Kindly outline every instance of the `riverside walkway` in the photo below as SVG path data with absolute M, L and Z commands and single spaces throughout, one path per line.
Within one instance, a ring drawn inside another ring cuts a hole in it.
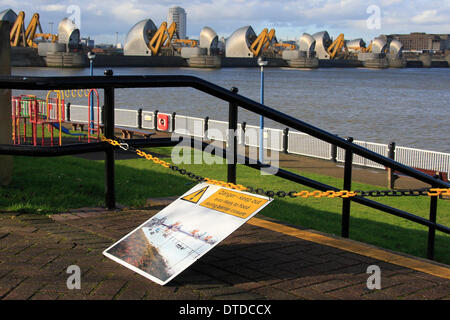
M 206 300 L 252 300 L 256 299 L 283 300 L 299 299 L 314 300 L 343 299 L 347 300 L 440 299 L 450 300 L 450 266 L 390 251 L 355 241 L 284 224 L 258 215 L 236 231 L 190 267 L 165 286 L 161 286 L 116 263 L 102 255 L 102 251 L 158 212 L 176 198 L 148 199 L 146 209 L 132 210 L 125 208 L 115 211 L 106 211 L 102 208 L 81 208 L 50 216 L 0 212 L 0 299 L 93 299 Z M 280 154 L 280 166 L 342 178 L 343 169 L 340 163 L 291 155 Z M 352 180 L 386 187 L 386 172 L 379 170 L 354 168 Z M 381 268 L 381 290 L 371 290 L 367 288 L 368 273 L 366 268 L 375 264 Z M 68 290 L 66 282 L 69 275 L 66 271 L 72 264 L 81 268 L 81 289 Z M 401 177 L 395 184 L 401 188 L 414 188 L 424 186 L 406 177 Z M 118 159 L 136 156 L 124 153 L 117 153 Z M 102 159 L 102 154 L 89 154 L 89 159 Z
M 160 286 L 101 255 L 103 250 L 160 210 L 174 199 L 149 199 L 147 210 L 131 210 L 105 211 L 101 208 L 83 208 L 48 217 L 39 215 L 0 213 L 0 299 L 133 299 L 170 300 L 175 299 L 198 300 L 309 299 L 313 300 L 332 299 L 450 299 L 450 267 L 434 262 L 388 251 L 361 243 L 287 225 L 256 216 L 164 287 Z M 375 264 L 381 268 L 381 290 L 371 290 L 367 289 L 367 267 Z M 72 264 L 81 268 L 81 289 L 69 290 L 65 284 L 69 275 L 66 271 Z

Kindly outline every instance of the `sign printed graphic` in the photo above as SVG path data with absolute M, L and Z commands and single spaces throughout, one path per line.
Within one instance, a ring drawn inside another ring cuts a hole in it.
M 272 201 L 272 199 L 262 196 L 202 183 L 194 187 L 168 206 L 107 249 L 102 254 L 149 279 L 161 285 L 166 284 L 237 229 Z
M 185 200 L 193 203 L 197 203 L 201 198 L 204 194 L 205 192 L 208 188 L 208 186 L 207 186 L 186 196 L 185 196 L 180 199 Z

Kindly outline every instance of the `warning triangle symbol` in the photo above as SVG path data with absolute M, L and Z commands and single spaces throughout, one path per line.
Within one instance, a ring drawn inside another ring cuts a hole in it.
M 209 186 L 207 186 L 203 188 L 181 198 L 183 200 L 185 200 L 193 203 L 197 203 L 206 191 L 207 190 Z

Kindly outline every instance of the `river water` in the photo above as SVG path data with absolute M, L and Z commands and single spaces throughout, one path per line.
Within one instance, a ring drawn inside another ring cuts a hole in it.
M 321 68 L 314 70 L 304 70 L 284 68 L 265 68 L 265 104 L 320 128 L 344 137 L 351 136 L 356 140 L 383 143 L 394 141 L 400 146 L 424 149 L 450 153 L 450 68 L 418 69 L 414 68 L 381 70 L 358 68 L 337 69 L 333 68 Z M 116 107 L 135 109 L 153 110 L 197 117 L 208 117 L 218 120 L 227 120 L 227 103 L 190 88 L 156 88 L 152 89 L 116 89 Z M 210 69 L 174 68 L 114 68 L 114 75 L 194 75 L 226 88 L 237 87 L 240 94 L 257 101 L 260 99 L 260 68 L 232 68 Z M 89 69 L 13 68 L 13 75 L 40 76 L 70 76 L 89 75 Z M 239 121 L 259 125 L 259 116 L 240 109 Z M 87 105 L 87 98 L 67 98 L 66 102 Z M 266 119 L 266 127 L 284 128 Z M 103 69 L 95 69 L 94 75 L 103 75 Z M 46 92 L 37 92 L 41 95 L 45 97 Z M 23 93 L 14 90 L 13 94 Z

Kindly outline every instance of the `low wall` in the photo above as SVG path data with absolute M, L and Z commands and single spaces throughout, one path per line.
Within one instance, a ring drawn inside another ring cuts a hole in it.
M 179 56 L 134 56 L 114 55 L 96 54 L 95 67 L 189 67 L 188 61 Z M 32 48 L 14 47 L 11 50 L 11 66 L 16 67 L 46 67 L 47 64 L 44 58 L 38 55 L 37 49 Z M 406 59 L 406 67 L 412 67 L 416 68 L 427 67 L 449 67 L 449 58 L 445 56 L 433 56 L 429 57 L 415 56 L 408 56 Z M 319 59 L 318 68 L 348 68 L 363 67 L 363 62 L 356 59 L 339 60 Z M 240 68 L 259 67 L 257 63 L 257 58 L 234 58 L 220 57 L 220 63 L 221 67 L 231 68 L 234 67 Z M 267 67 L 289 67 L 288 62 L 280 58 L 268 58 L 269 63 Z M 424 66 L 424 61 L 427 62 Z
M 43 57 L 38 55 L 37 49 L 33 48 L 17 47 L 11 47 L 11 67 L 46 67 L 46 63 Z
M 254 67 L 258 67 L 259 69 L 259 66 L 257 62 L 257 58 L 237 58 L 223 57 L 222 60 L 222 64 L 221 62 L 222 67 L 238 67 L 243 68 Z M 287 61 L 279 58 L 271 58 L 267 59 L 268 63 L 267 67 L 288 67 L 288 65 Z
M 135 56 L 113 55 L 105 55 L 97 54 L 96 58 L 94 63 L 95 67 L 184 67 L 188 66 L 186 60 L 178 56 Z
M 450 60 L 449 56 L 435 56 L 424 54 L 423 55 L 407 56 L 406 59 L 406 63 L 407 67 L 420 68 L 426 67 L 428 68 L 432 67 L 445 68 L 450 67 Z
M 355 59 L 349 60 L 337 60 L 323 59 L 319 59 L 319 68 L 325 68 L 323 67 L 334 68 L 346 68 L 363 67 L 363 62 Z

